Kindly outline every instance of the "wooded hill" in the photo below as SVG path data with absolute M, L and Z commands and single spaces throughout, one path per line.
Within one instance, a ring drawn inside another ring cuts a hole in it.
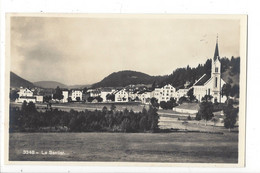
M 124 87 L 131 84 L 153 84 L 153 86 L 158 86 L 160 87 L 166 84 L 170 84 L 176 88 L 180 88 L 184 86 L 187 80 L 192 84 L 201 77 L 205 73 L 209 75 L 211 74 L 211 66 L 212 60 L 208 59 L 204 64 L 200 64 L 196 67 L 192 68 L 188 66 L 183 68 L 178 68 L 171 73 L 173 74 L 161 76 L 151 76 L 147 74 L 139 72 L 133 71 L 127 70 L 129 71 L 123 71 L 115 72 L 106 77 L 101 81 L 92 85 L 93 88 L 104 87 Z M 224 57 L 220 59 L 222 66 L 221 65 L 222 78 L 228 83 L 232 85 L 239 84 L 240 62 L 240 57 L 235 58 L 233 57 L 230 59 Z
M 188 81 L 192 84 L 197 80 L 204 74 L 210 75 L 211 73 L 211 65 L 212 61 L 213 60 L 209 59 L 204 63 L 206 64 L 200 64 L 196 67 L 194 68 L 190 68 L 189 65 L 185 68 L 179 68 L 173 71 L 172 74 L 168 75 L 166 79 L 162 82 L 160 83 L 158 82 L 159 85 L 163 86 L 163 85 L 168 83 L 175 87 L 175 88 L 179 88 L 183 87 L 186 82 L 187 81 Z M 240 57 L 235 58 L 233 57 L 230 59 L 224 57 L 220 59 L 221 63 L 221 71 L 223 80 L 227 83 L 231 84 L 232 86 L 236 84 L 237 85 L 239 85 L 240 64 Z
M 92 87 L 96 88 L 101 87 L 124 87 L 128 85 L 145 84 L 151 84 L 154 82 L 152 81 L 157 81 L 162 82 L 165 78 L 166 80 L 166 76 L 151 76 L 147 74 L 140 72 L 139 72 L 127 70 L 125 71 L 123 71 L 115 72 L 109 75 L 99 82 L 92 85 Z

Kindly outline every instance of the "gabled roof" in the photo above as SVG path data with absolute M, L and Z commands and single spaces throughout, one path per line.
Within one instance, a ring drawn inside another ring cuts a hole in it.
M 209 75 L 205 74 L 196 82 L 195 82 L 194 86 L 201 86 L 205 84 L 211 77 Z
M 150 90 L 141 90 L 143 91 L 139 91 L 138 94 L 141 94 L 151 92 Z

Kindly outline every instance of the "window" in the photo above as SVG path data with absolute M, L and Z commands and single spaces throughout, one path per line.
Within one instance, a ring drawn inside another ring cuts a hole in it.
M 216 73 L 218 73 L 218 67 L 216 67 L 215 70 Z
M 215 86 L 217 89 L 217 82 L 218 78 L 216 76 L 215 78 Z

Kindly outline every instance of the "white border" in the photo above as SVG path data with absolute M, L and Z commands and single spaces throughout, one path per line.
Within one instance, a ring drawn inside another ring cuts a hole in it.
M 85 13 L 164 13 L 187 14 L 248 14 L 248 20 L 249 24 L 248 33 L 248 83 L 247 111 L 246 154 L 246 168 L 192 168 L 152 167 L 70 167 L 64 166 L 60 167 L 46 166 L 27 166 L 23 165 L 11 166 L 3 165 L 3 152 L 1 152 L 1 168 L 0 172 L 21 172 L 69 172 L 153 172 L 228 172 L 260 172 L 259 155 L 260 151 L 259 124 L 260 116 L 257 110 L 259 106 L 259 94 L 258 89 L 260 69 L 258 66 L 260 57 L 259 53 L 259 35 L 260 31 L 259 8 L 257 1 L 235 0 L 195 0 L 182 0 L 172 1 L 160 0 L 156 1 L 152 0 L 148 1 L 114 0 L 98 0 L 94 1 L 82 0 L 75 1 L 63 0 L 6 0 L 1 2 L 1 61 L 0 65 L 1 75 L 1 89 L 0 93 L 1 99 L 1 133 L 0 137 L 1 145 L 1 151 L 3 151 L 3 118 L 2 114 L 3 110 L 4 78 L 4 40 L 5 12 L 42 12 Z

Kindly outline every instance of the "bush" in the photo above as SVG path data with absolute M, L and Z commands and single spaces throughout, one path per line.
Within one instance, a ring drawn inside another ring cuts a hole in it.
M 186 103 L 188 102 L 188 99 L 187 98 L 183 96 L 184 97 L 180 97 L 178 101 L 179 104 Z
M 167 103 L 165 101 L 161 101 L 160 103 L 160 107 L 163 109 L 167 109 Z

